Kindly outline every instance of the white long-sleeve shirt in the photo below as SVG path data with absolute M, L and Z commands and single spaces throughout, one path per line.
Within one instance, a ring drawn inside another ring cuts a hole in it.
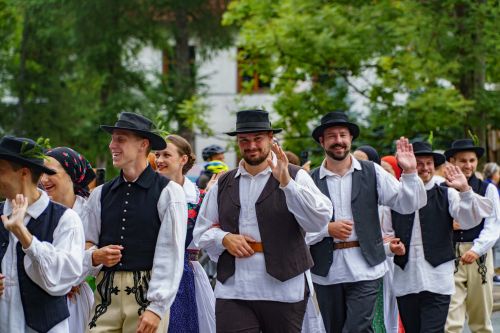
M 485 196 L 487 198 L 493 203 L 493 213 L 489 217 L 485 218 L 484 226 L 478 237 L 473 242 L 473 247 L 470 249 L 479 255 L 479 256 L 483 255 L 490 249 L 491 249 L 498 239 L 500 232 L 500 202 L 498 192 L 496 188 L 493 184 L 488 184 Z M 461 226 L 466 222 L 464 219 L 459 218 L 457 220 Z
M 375 170 L 379 205 L 389 206 L 394 210 L 402 214 L 409 214 L 426 205 L 427 199 L 424 184 L 416 174 L 402 174 L 400 182 L 376 163 Z M 312 278 L 315 283 L 322 285 L 353 282 L 379 279 L 388 270 L 384 262 L 372 267 L 368 263 L 363 256 L 359 247 L 333 251 L 333 261 L 327 277 L 312 274 Z M 351 204 L 352 182 L 352 177 L 354 170 L 361 170 L 362 167 L 358 160 L 351 155 L 352 163 L 350 170 L 342 176 L 336 174 L 328 170 L 322 162 L 320 169 L 320 178 L 326 178 L 329 192 L 334 206 L 335 220 L 349 220 L 354 222 L 351 236 L 345 241 L 354 241 L 358 240 L 356 232 L 356 221 L 353 221 L 353 216 Z M 309 245 L 316 244 L 326 237 L 330 237 L 327 225 L 322 231 L 307 234 L 306 240 Z M 334 242 L 341 241 L 334 238 Z
M 224 284 L 217 281 L 215 288 L 215 298 L 230 299 L 257 300 L 264 300 L 286 302 L 297 302 L 303 299 L 305 282 L 303 273 L 286 281 L 282 282 L 269 275 L 265 269 L 264 253 L 256 253 L 248 258 L 235 258 L 235 274 L 226 280 Z M 299 170 L 294 181 L 293 178 L 286 187 L 281 188 L 284 192 L 288 209 L 295 217 L 300 226 L 306 231 L 318 231 L 323 229 L 330 220 L 332 213 L 332 205 L 329 199 L 320 192 L 308 174 L 303 170 Z M 239 189 L 241 206 L 239 220 L 239 234 L 250 236 L 258 242 L 262 242 L 258 226 L 255 204 L 272 173 L 270 167 L 252 177 L 246 170 L 241 161 L 235 177 L 240 177 Z M 215 184 L 205 196 L 193 234 L 196 246 L 205 249 L 214 262 L 225 249 L 221 241 L 227 233 L 214 225 L 219 224 L 218 206 L 217 202 L 218 190 L 218 184 Z M 310 276 L 309 270 L 305 275 Z
M 40 287 L 49 294 L 55 296 L 62 296 L 67 294 L 78 281 L 82 272 L 82 266 L 84 255 L 84 232 L 80 218 L 72 209 L 66 209 L 53 233 L 53 243 L 43 242 L 34 237 L 29 248 L 25 249 L 24 266 L 27 275 Z M 4 293 L 0 298 L 0 332 L 32 333 L 36 332 L 26 326 L 22 304 L 18 279 L 16 247 L 19 240 L 10 232 L 7 251 L 1 263 L 2 271 L 5 276 L 4 283 L 5 288 Z M 50 203 L 46 192 L 40 191 L 41 197 L 29 206 L 23 224 L 28 225 L 31 218 L 38 218 Z M 68 318 L 51 328 L 50 333 L 68 333 Z M 12 211 L 11 204 L 7 200 L 4 207 L 4 215 L 10 215 Z
M 179 184 L 171 181 L 162 191 L 156 206 L 161 222 L 160 228 L 156 244 L 151 278 L 147 295 L 147 299 L 151 302 L 147 309 L 153 312 L 162 318 L 174 301 L 183 271 L 184 248 L 187 226 L 187 205 L 183 189 Z M 98 186 L 91 194 L 86 204 L 84 219 L 86 241 L 98 245 L 101 229 L 101 196 L 102 186 Z M 102 266 L 92 267 L 92 251 L 87 251 L 85 260 L 87 265 L 94 268 L 93 274 L 97 274 Z
M 419 211 L 416 211 L 413 226 L 410 245 L 406 250 L 409 251 L 408 261 L 404 270 L 395 264 L 393 284 L 393 289 L 396 297 L 426 291 L 446 295 L 451 295 L 455 292 L 454 281 L 454 272 L 455 266 L 453 260 L 444 263 L 436 267 L 429 264 L 425 258 L 419 215 Z M 460 193 L 452 188 L 448 189 L 449 214 L 455 219 L 462 221 L 461 226 L 464 229 L 469 229 L 474 227 L 479 224 L 484 217 L 490 216 L 493 212 L 493 206 L 490 200 L 475 193 L 471 190 Z M 426 190 L 430 190 L 435 184 L 437 180 L 433 179 L 425 185 Z

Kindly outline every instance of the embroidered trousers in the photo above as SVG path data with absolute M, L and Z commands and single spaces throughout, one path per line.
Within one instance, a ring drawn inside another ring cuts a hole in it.
M 115 272 L 103 272 L 101 271 L 97 277 L 96 282 L 95 300 L 91 315 L 91 321 L 87 329 L 87 333 L 135 333 L 137 329 L 140 314 L 142 314 L 148 304 L 145 298 L 147 293 L 147 284 L 150 278 L 149 272 L 127 272 L 123 271 Z M 167 313 L 161 321 L 157 332 L 166 332 L 168 325 L 168 315 Z

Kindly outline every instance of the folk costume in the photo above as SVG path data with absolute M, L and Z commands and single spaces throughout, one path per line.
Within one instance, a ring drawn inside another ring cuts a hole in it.
M 199 251 L 192 242 L 194 229 L 201 204 L 205 195 L 204 191 L 199 189 L 189 178 L 184 177 L 183 189 L 186 197 L 188 211 L 187 228 L 187 234 L 185 244 L 186 251 L 184 257 L 184 271 L 175 300 L 170 309 L 170 316 L 168 332 L 173 333 L 215 333 L 215 297 L 207 275 L 198 260 L 198 255 Z
M 84 256 L 84 232 L 82 223 L 77 212 L 51 201 L 45 192 L 39 190 L 40 198 L 27 207 L 24 223 L 33 236 L 32 244 L 26 249 L 22 248 L 16 237 L 4 228 L 3 223 L 0 224 L 0 249 L 1 273 L 5 275 L 4 284 L 5 288 L 4 293 L 0 298 L 0 332 L 30 333 L 34 332 L 69 333 L 69 313 L 66 295 L 77 282 L 82 274 L 82 264 Z M 25 157 L 22 152 L 37 147 L 36 143 L 29 139 L 9 137 L 4 137 L 0 142 L 0 159 L 14 162 L 20 165 L 38 169 L 48 174 L 55 174 L 55 171 L 43 166 L 43 157 Z M 11 202 L 7 201 L 0 204 L 0 215 L 10 216 L 12 210 Z
M 423 183 L 416 174 L 403 174 L 400 182 L 378 165 L 368 161 L 359 161 L 351 155 L 351 169 L 343 176 L 338 175 L 325 168 L 325 162 L 311 173 L 312 178 L 320 190 L 331 199 L 335 210 L 330 220 L 349 220 L 354 222 L 352 233 L 345 242 L 331 237 L 326 226 L 319 232 L 307 234 L 307 239 L 314 262 L 311 272 L 321 311 L 327 332 L 373 332 L 372 324 L 376 300 L 382 278 L 387 271 L 386 256 L 384 249 L 378 210 L 379 205 L 387 206 L 404 214 L 410 214 L 426 204 L 426 195 Z M 322 117 L 320 125 L 313 130 L 313 138 L 318 142 L 326 128 L 334 126 L 347 127 L 354 139 L 359 135 L 359 129 L 356 124 L 349 122 L 345 114 L 340 112 L 331 112 Z
M 446 333 L 462 332 L 466 315 L 469 328 L 474 332 L 493 332 L 491 317 L 493 306 L 493 291 L 492 280 L 494 274 L 492 248 L 498 238 L 500 230 L 500 204 L 497 189 L 491 184 L 481 181 L 474 174 L 467 180 L 474 192 L 491 200 L 494 208 L 492 215 L 482 220 L 480 224 L 470 230 L 454 230 L 453 239 L 455 246 L 455 257 L 459 258 L 470 249 L 480 256 L 476 262 L 465 266 L 457 260 L 455 268 L 455 292 L 452 296 L 446 325 Z M 453 141 L 451 148 L 444 152 L 448 160 L 458 152 L 467 151 L 475 152 L 478 160 L 482 157 L 485 149 L 474 145 L 473 140 L 467 139 Z M 457 220 L 461 226 L 468 222 L 464 220 Z
M 175 297 L 183 269 L 184 247 L 187 214 L 185 196 L 181 186 L 158 174 L 148 165 L 135 181 L 126 181 L 122 171 L 118 177 L 93 190 L 86 205 L 86 240 L 100 247 L 112 244 L 123 246 L 121 262 L 112 267 L 92 267 L 99 272 L 96 282 L 95 300 L 88 332 L 107 332 L 112 331 L 135 332 L 140 315 L 149 310 L 161 318 L 160 329 L 167 329 L 168 310 Z M 101 126 L 104 130 L 111 132 L 116 129 L 131 131 L 148 139 L 153 150 L 162 150 L 167 146 L 162 137 L 152 132 L 152 123 L 147 118 L 131 113 L 123 112 L 114 126 Z M 92 266 L 92 256 L 90 252 L 85 260 Z
M 405 244 L 406 252 L 404 256 L 395 256 L 395 265 L 393 288 L 398 300 L 398 304 L 405 331 L 409 333 L 434 333 L 443 332 L 446 320 L 451 295 L 455 292 L 453 275 L 455 254 L 453 243 L 453 219 L 464 221 L 461 225 L 464 230 L 473 228 L 481 222 L 482 218 L 489 216 L 492 211 L 492 202 L 470 190 L 459 193 L 456 189 L 439 186 L 434 177 L 425 186 L 427 193 L 427 205 L 412 214 L 402 214 L 392 211 L 392 224 L 395 231 L 395 236 Z M 415 156 L 433 156 L 435 168 L 445 162 L 445 157 L 441 154 L 433 152 L 429 143 L 420 142 L 413 143 Z
M 311 291 L 309 269 L 313 264 L 304 238 L 304 231 L 319 231 L 328 223 L 332 207 L 328 199 L 319 192 L 307 172 L 292 165 L 288 166 L 292 180 L 283 189 L 272 174 L 270 167 L 253 176 L 245 169 L 245 164 L 242 160 L 238 167 L 224 174 L 206 195 L 194 231 L 194 240 L 196 245 L 205 249 L 212 259 L 217 261 L 217 280 L 215 288 L 217 332 L 233 332 L 243 330 L 247 332 L 300 332 L 308 299 L 309 289 Z M 233 136 L 239 133 L 253 133 L 267 131 L 280 132 L 271 127 L 267 112 L 255 110 L 237 112 L 236 131 L 226 133 Z M 255 252 L 252 256 L 244 258 L 235 258 L 222 246 L 222 240 L 229 233 L 246 235 L 255 239 L 257 243 L 250 243 Z M 272 158 L 276 163 L 276 157 L 272 152 Z
M 88 185 L 96 176 L 88 160 L 73 149 L 66 147 L 58 147 L 47 151 L 46 155 L 51 157 L 57 160 L 69 176 L 73 184 L 73 190 L 76 196 L 76 200 L 72 208 L 83 220 L 85 202 L 89 195 Z M 79 280 L 73 289 L 74 291 L 72 297 L 68 297 L 68 308 L 70 313 L 69 322 L 69 331 L 73 333 L 84 333 L 90 318 L 90 313 L 94 300 L 94 295 L 92 289 L 85 280 L 89 267 L 84 265 L 83 273 Z

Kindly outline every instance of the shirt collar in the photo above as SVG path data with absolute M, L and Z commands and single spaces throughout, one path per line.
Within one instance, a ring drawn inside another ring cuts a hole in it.
M 426 191 L 427 191 L 433 188 L 438 181 L 438 177 L 437 179 L 434 175 L 429 182 L 425 184 L 424 185 Z
M 245 164 L 243 158 L 239 163 L 238 169 L 235 175 L 235 178 L 239 177 L 240 175 L 247 176 L 251 176 L 245 168 L 244 166 Z M 268 166 L 267 168 L 260 172 L 256 175 L 254 176 L 260 175 L 264 175 L 268 174 L 272 172 L 271 168 Z M 273 165 L 274 164 L 278 161 L 277 160 L 276 155 L 272 152 L 271 151 Z
M 337 174 L 336 174 L 325 167 L 326 162 L 326 158 L 325 158 L 322 163 L 320 167 L 319 175 L 321 179 L 327 176 L 337 176 Z M 362 170 L 362 167 L 360 162 L 351 154 L 350 155 L 352 161 L 351 166 L 349 170 L 346 174 L 351 173 L 355 170 Z
M 187 177 L 184 177 L 184 181 L 183 188 L 186 198 L 187 203 L 196 204 L 198 203 L 199 199 L 199 191 L 195 184 Z
M 120 176 L 116 178 L 114 183 L 111 188 L 111 190 L 113 190 L 120 186 L 121 184 L 126 183 L 133 183 L 138 185 L 146 189 L 150 187 L 151 186 L 154 179 L 155 174 L 156 174 L 152 167 L 148 164 L 146 168 L 140 175 L 137 179 L 131 182 L 126 181 L 123 175 L 123 171 L 120 171 Z
M 27 215 L 28 215 L 35 219 L 39 217 L 45 210 L 49 204 L 50 200 L 47 194 L 43 191 L 39 189 L 38 190 L 41 195 L 38 200 L 37 200 L 27 207 L 27 212 L 26 210 Z M 4 210 L 4 215 L 9 216 L 12 212 L 12 207 L 9 199 L 5 201 Z

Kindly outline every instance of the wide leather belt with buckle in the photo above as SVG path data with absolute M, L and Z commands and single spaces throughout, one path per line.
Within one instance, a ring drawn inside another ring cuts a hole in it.
M 349 248 L 360 247 L 360 245 L 359 241 L 350 241 L 348 242 L 340 242 L 334 243 L 334 249 L 345 249 Z

